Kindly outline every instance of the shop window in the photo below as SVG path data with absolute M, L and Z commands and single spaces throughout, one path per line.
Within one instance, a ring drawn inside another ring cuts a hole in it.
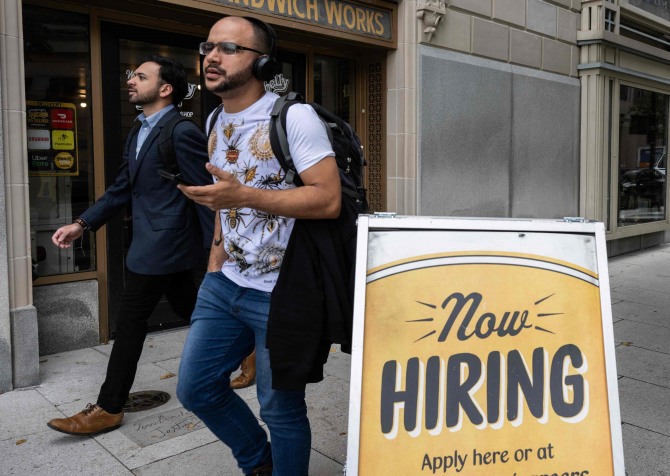
M 620 86 L 619 142 L 618 225 L 623 226 L 666 220 L 666 163 L 667 163 L 669 96 L 664 94 L 624 85 Z
M 58 227 L 70 223 L 91 204 L 94 196 L 91 121 L 89 32 L 88 16 L 25 5 L 23 11 L 28 164 L 32 255 L 37 265 L 36 276 L 58 275 L 95 270 L 95 235 L 87 232 L 68 249 L 62 251 L 51 243 L 51 236 Z

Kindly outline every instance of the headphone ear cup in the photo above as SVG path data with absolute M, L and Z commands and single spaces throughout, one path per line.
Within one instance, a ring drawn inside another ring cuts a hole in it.
M 264 81 L 268 81 L 274 78 L 275 75 L 278 68 L 278 64 L 277 61 L 267 55 L 262 55 L 255 60 L 252 71 L 254 76 L 258 79 Z

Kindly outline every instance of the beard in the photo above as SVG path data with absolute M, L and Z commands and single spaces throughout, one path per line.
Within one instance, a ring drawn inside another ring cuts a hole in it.
M 143 106 L 155 102 L 159 97 L 159 87 L 154 90 L 148 91 L 144 93 L 140 94 L 141 93 L 136 92 L 135 96 L 129 98 L 129 102 L 136 105 Z
M 220 82 L 212 85 L 206 85 L 208 90 L 212 93 L 221 93 L 231 91 L 239 88 L 245 85 L 253 79 L 253 75 L 252 68 L 248 68 L 237 73 L 230 75 L 226 74 L 224 69 L 219 70 L 223 75 Z

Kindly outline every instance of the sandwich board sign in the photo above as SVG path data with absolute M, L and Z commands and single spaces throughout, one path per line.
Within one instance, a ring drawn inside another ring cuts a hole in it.
M 435 475 L 583 476 L 624 475 L 624 468 L 604 224 L 574 220 L 468 219 L 363 215 L 359 217 L 347 463 L 346 475 Z

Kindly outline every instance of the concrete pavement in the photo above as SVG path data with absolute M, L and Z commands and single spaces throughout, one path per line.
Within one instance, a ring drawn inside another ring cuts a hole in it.
M 86 403 L 95 401 L 104 376 L 111 344 L 41 357 L 40 365 L 41 385 L 0 395 L 0 475 L 167 475 L 240 475 L 229 450 L 196 418 L 184 410 L 174 396 L 180 353 L 187 330 L 182 329 L 151 334 L 147 339 L 133 390 L 161 390 L 173 396 L 165 405 L 149 410 L 127 414 L 120 430 L 93 437 L 73 437 L 52 431 L 45 425 L 49 419 L 73 414 L 83 409 Z M 610 259 L 609 265 L 623 439 L 627 474 L 631 476 L 670 476 L 670 245 L 665 245 Z M 310 474 L 316 476 L 341 475 L 346 457 L 350 357 L 333 347 L 323 382 L 308 387 L 308 403 L 313 435 Z M 257 413 L 255 387 L 239 391 Z

